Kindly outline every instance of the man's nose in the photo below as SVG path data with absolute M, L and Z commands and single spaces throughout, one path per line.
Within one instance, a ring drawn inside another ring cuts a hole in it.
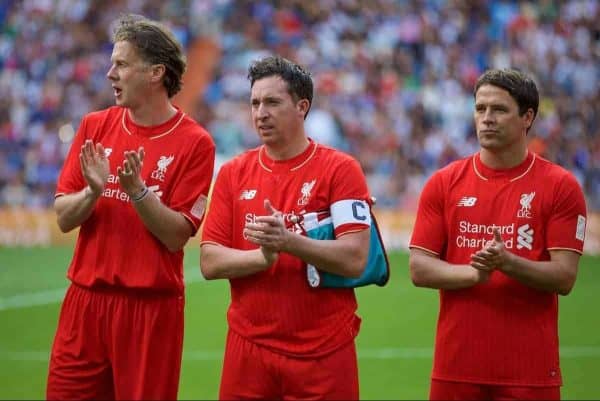
M 115 67 L 116 66 L 112 65 L 111 66 L 108 71 L 107 70 L 106 77 L 110 80 L 116 80 Z
M 258 109 L 257 107 L 257 112 L 256 114 L 259 119 L 263 119 L 267 117 L 268 116 L 268 112 L 266 108 L 263 104 L 259 104 Z
M 493 123 L 494 121 L 493 113 L 492 112 L 489 108 L 485 110 L 483 117 L 483 122 L 487 124 Z

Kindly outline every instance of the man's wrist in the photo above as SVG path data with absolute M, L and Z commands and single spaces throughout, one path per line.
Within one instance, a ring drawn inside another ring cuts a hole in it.
M 272 265 L 277 260 L 279 256 L 279 252 L 268 250 L 264 247 L 262 246 L 261 245 L 260 250 L 267 265 L 268 266 Z
M 84 188 L 84 195 L 86 198 L 90 198 L 95 201 L 96 200 L 100 197 L 102 192 L 97 192 L 99 193 L 94 192 L 90 186 L 89 185 Z
M 139 191 L 137 191 L 131 195 L 130 194 L 131 202 L 136 203 L 141 201 L 148 195 L 149 191 L 148 187 L 144 185 Z
M 505 251 L 504 263 L 500 266 L 499 265 L 498 269 L 507 274 L 511 273 L 514 269 L 514 266 L 516 255 L 515 255 L 508 251 Z

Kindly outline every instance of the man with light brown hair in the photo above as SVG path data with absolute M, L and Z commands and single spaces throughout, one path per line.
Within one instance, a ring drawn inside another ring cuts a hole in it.
M 183 337 L 184 284 L 183 279 L 183 245 L 200 228 L 213 171 L 215 147 L 210 135 L 193 120 L 171 103 L 171 99 L 181 88 L 181 78 L 186 66 L 182 48 L 163 25 L 139 16 L 125 16 L 118 22 L 113 39 L 114 46 L 107 76 L 113 88 L 116 106 L 86 115 L 82 120 L 57 184 L 55 207 L 59 227 L 64 232 L 80 227 L 74 255 L 67 274 L 72 283 L 65 296 L 51 355 L 46 395 L 48 399 L 176 399 L 179 382 Z

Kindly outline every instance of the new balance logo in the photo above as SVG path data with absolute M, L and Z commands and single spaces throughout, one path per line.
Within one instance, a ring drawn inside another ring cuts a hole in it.
M 525 248 L 532 251 L 532 247 L 534 230 L 530 227 L 528 223 L 524 225 L 519 227 L 517 231 L 518 232 L 517 241 L 517 249 L 521 249 Z
M 239 199 L 242 200 L 253 200 L 256 195 L 257 191 L 256 189 L 252 189 L 250 190 L 244 190 L 242 191 Z
M 462 197 L 457 204 L 458 207 L 470 207 L 474 206 L 477 200 L 477 198 L 475 197 Z

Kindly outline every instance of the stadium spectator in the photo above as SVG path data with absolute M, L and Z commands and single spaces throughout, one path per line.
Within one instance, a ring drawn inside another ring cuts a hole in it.
M 475 85 L 474 121 L 481 150 L 472 156 L 453 162 L 432 175 L 422 191 L 410 246 L 410 271 L 414 285 L 440 289 L 440 304 L 430 396 L 434 400 L 462 399 L 485 400 L 516 399 L 560 399 L 561 373 L 559 363 L 558 330 L 558 295 L 567 295 L 574 285 L 585 238 L 586 206 L 582 190 L 572 173 L 528 151 L 526 137 L 538 112 L 539 98 L 537 87 L 531 78 L 516 70 L 496 69 L 484 72 Z
M 246 116 L 248 92 L 243 84 L 248 62 L 274 51 L 306 66 L 312 71 L 319 95 L 315 98 L 313 108 L 327 112 L 313 124 L 327 131 L 307 133 L 320 139 L 331 138 L 331 143 L 355 156 L 361 162 L 371 189 L 381 206 L 416 210 L 415 188 L 402 182 L 406 164 L 410 166 L 415 184 L 423 181 L 450 160 L 468 155 L 478 148 L 471 121 L 472 100 L 470 91 L 478 75 L 488 68 L 517 67 L 530 73 L 542 89 L 538 121 L 528 137 L 539 154 L 572 170 L 584 188 L 591 210 L 600 210 L 600 117 L 600 3 L 594 0 L 549 0 L 537 2 L 520 2 L 497 0 L 462 2 L 453 1 L 327 0 L 304 1 L 290 0 L 213 0 L 185 2 L 150 0 L 64 0 L 58 1 L 0 2 L 0 19 L 3 27 L 0 48 L 0 193 L 24 171 L 24 197 L 0 196 L 0 206 L 25 200 L 38 189 L 47 190 L 46 180 L 55 180 L 73 135 L 56 136 L 62 126 L 78 126 L 85 111 L 107 107 L 112 101 L 110 91 L 103 86 L 104 62 L 111 48 L 108 24 L 122 8 L 168 22 L 190 44 L 199 37 L 211 37 L 222 48 L 222 58 L 194 113 L 200 123 L 209 128 L 217 143 L 218 159 L 226 160 L 243 149 L 258 146 L 250 121 L 238 116 Z M 54 141 L 56 150 L 44 165 L 36 163 L 40 141 Z M 51 195 L 43 200 L 51 206 Z
M 206 279 L 230 279 L 231 303 L 227 314 L 229 324 L 219 399 L 359 399 L 357 358 L 354 340 L 360 325 L 353 288 L 310 288 L 308 281 L 308 264 L 345 277 L 359 277 L 365 265 L 369 248 L 369 207 L 366 180 L 357 161 L 340 151 L 317 143 L 307 137 L 304 124 L 313 99 L 313 84 L 309 73 L 297 65 L 279 56 L 262 58 L 250 66 L 248 76 L 251 82 L 251 114 L 255 129 L 263 145 L 243 153 L 222 166 L 213 188 L 211 204 L 203 230 L 200 268 Z M 315 240 L 299 233 L 292 223 L 292 217 L 315 215 L 330 212 L 335 232 L 335 240 Z
M 107 75 L 112 87 L 116 106 L 84 115 L 58 180 L 55 205 L 59 226 L 64 233 L 80 226 L 78 239 L 68 274 L 71 284 L 65 296 L 50 359 L 47 392 L 47 399 L 177 399 L 182 354 L 184 317 L 183 246 L 198 229 L 202 220 L 213 171 L 215 146 L 209 134 L 193 120 L 171 104 L 170 98 L 179 91 L 186 62 L 180 45 L 165 26 L 140 16 L 125 15 L 119 21 L 114 32 L 111 62 Z

